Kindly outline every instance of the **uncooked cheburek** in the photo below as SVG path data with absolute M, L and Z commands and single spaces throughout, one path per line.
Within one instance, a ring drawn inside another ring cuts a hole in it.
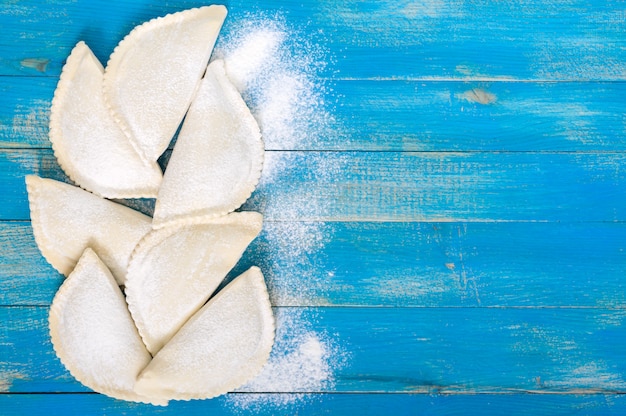
M 160 398 L 154 399 L 144 396 L 133 391 L 137 376 L 152 358 L 143 345 L 127 309 L 123 294 L 108 270 L 93 251 L 87 247 L 75 269 L 64 282 L 55 297 L 50 309 L 49 322 L 51 339 L 58 357 L 75 378 L 93 390 L 118 399 L 165 405 L 167 400 Z
M 224 70 L 223 61 L 218 60 L 211 63 L 186 117 L 170 159 L 157 199 L 154 215 L 154 228 L 181 221 L 191 217 L 201 217 L 210 218 L 223 215 L 238 208 L 250 197 L 260 178 L 264 154 L 264 147 L 258 124 L 237 90 L 228 79 Z
M 135 148 L 147 162 L 154 162 L 168 146 L 187 110 L 208 62 L 217 37 L 227 13 L 225 6 L 214 5 L 187 10 L 151 20 L 135 28 L 116 47 L 105 69 L 104 82 L 104 94 L 111 111 Z
M 79 41 L 68 58 L 55 93 L 51 112 L 50 137 L 58 161 L 73 181 L 88 191 L 60 182 L 31 175 L 26 178 L 34 236 L 43 255 L 57 270 L 68 276 L 55 297 L 49 315 L 50 334 L 58 357 L 77 380 L 93 390 L 119 399 L 163 405 L 170 400 L 206 399 L 234 390 L 258 374 L 267 361 L 274 342 L 275 324 L 265 280 L 259 268 L 252 267 L 210 298 L 262 228 L 262 214 L 255 212 L 233 212 L 251 195 L 259 181 L 265 152 L 259 126 L 242 98 L 228 78 L 221 59 L 206 66 L 226 15 L 226 7 L 216 5 L 183 11 L 152 20 L 136 28 L 116 47 L 105 70 L 86 44 Z M 155 219 L 104 198 L 156 197 Z M 165 175 L 156 162 L 185 118 Z
M 258 268 L 252 267 L 224 288 L 190 319 L 170 341 L 159 352 L 142 372 L 135 385 L 135 391 L 141 394 L 157 398 L 183 400 L 211 398 L 226 393 L 241 385 L 258 374 L 267 361 L 273 344 L 275 324 L 263 275 Z
M 262 226 L 262 215 L 255 212 L 239 212 L 208 221 L 201 221 L 184 225 L 159 229 L 151 232 L 140 242 L 132 255 L 129 265 L 126 283 L 127 302 L 132 316 L 148 350 L 153 354 L 157 353 L 179 329 L 207 300 L 237 262 L 248 245 L 260 233 Z
M 61 273 L 67 276 L 72 270 L 85 249 L 90 246 L 105 263 L 120 285 L 124 284 L 129 258 L 138 241 L 151 230 L 151 218 L 127 207 L 96 196 L 77 187 L 53 180 L 30 175 L 26 179 L 33 232 L 39 249 L 48 262 Z
M 73 49 L 63 69 L 51 107 L 49 137 L 59 164 L 71 179 L 82 187 L 100 196 L 108 198 L 131 198 L 156 197 L 162 177 L 161 169 L 155 161 L 146 164 L 135 150 L 124 133 L 114 120 L 105 104 L 102 90 L 103 74 L 103 67 L 86 44 L 81 41 Z

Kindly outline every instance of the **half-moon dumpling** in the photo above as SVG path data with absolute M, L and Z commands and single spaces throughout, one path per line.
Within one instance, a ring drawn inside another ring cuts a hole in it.
M 107 65 L 104 78 L 104 95 L 113 115 L 142 157 L 149 162 L 157 160 L 169 144 L 188 108 L 200 80 L 204 73 L 216 40 L 227 13 L 226 8 L 220 5 L 213 5 L 184 11 L 151 20 L 135 28 L 116 47 Z
M 90 246 L 109 268 L 119 284 L 123 286 L 130 255 L 141 238 L 151 230 L 151 218 L 127 207 L 96 196 L 80 188 L 61 182 L 29 175 L 26 179 L 33 232 L 39 249 L 48 262 L 61 273 L 67 276 L 72 270 L 85 249 Z
M 156 197 L 162 177 L 161 169 L 155 161 L 145 163 L 113 118 L 104 101 L 102 88 L 103 76 L 103 67 L 86 44 L 80 41 L 72 51 L 63 69 L 52 103 L 50 118 L 50 132 L 49 137 L 59 164 L 70 178 L 80 186 L 100 196 L 107 198 L 131 198 Z
M 151 356 L 145 348 L 129 314 L 122 292 L 106 267 L 92 250 L 87 248 L 78 263 L 75 269 L 64 282 L 55 297 L 50 310 L 49 321 L 51 340 L 58 357 L 64 365 L 77 380 L 93 390 L 118 399 L 158 404 L 167 404 L 167 400 L 147 398 L 133 391 L 136 378 L 151 360 Z
M 267 361 L 274 341 L 274 320 L 263 275 L 257 267 L 252 267 L 224 288 L 190 319 L 170 341 L 158 353 L 140 375 L 135 386 L 136 392 L 153 397 L 182 400 L 211 398 L 223 394 L 240 386 L 258 374 Z
M 263 162 L 264 148 L 259 126 L 239 93 L 226 76 L 223 61 L 217 60 L 210 64 L 183 124 L 166 170 L 156 203 L 154 217 L 154 228 L 190 217 L 204 217 L 209 218 L 223 215 L 241 206 L 250 196 L 259 181 Z
M 126 294 L 129 308 L 148 350 L 153 354 L 159 351 L 179 329 L 207 300 L 240 258 L 248 245 L 260 233 L 262 226 L 262 215 L 255 212 L 239 212 L 208 221 L 200 221 L 179 226 L 168 227 L 152 231 L 141 241 L 133 253 L 129 264 L 126 285 Z

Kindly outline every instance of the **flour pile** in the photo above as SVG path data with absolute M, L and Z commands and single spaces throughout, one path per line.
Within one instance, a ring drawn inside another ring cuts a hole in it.
M 228 402 L 243 410 L 256 412 L 270 408 L 279 408 L 286 405 L 296 406 L 305 402 L 308 397 L 306 393 L 322 391 L 332 388 L 334 384 L 334 371 L 345 364 L 346 355 L 337 343 L 328 334 L 316 332 L 310 323 L 317 318 L 309 312 L 304 312 L 299 308 L 286 308 L 277 312 L 276 341 L 269 362 L 257 377 L 227 397 Z M 250 394 L 251 392 L 270 393 L 275 394 Z M 281 394 L 287 391 L 297 394 Z
M 328 62 L 324 51 L 288 26 L 282 17 L 246 15 L 240 20 L 233 18 L 227 26 L 215 49 L 215 57 L 224 60 L 226 70 L 231 80 L 239 89 L 260 125 L 266 149 L 271 151 L 316 149 L 327 136 L 333 133 L 336 123 L 329 111 L 325 99 L 329 91 L 318 75 Z M 313 330 L 314 315 L 303 312 L 301 308 L 284 308 L 277 311 L 277 326 L 276 341 L 268 363 L 259 375 L 226 399 L 241 410 L 257 410 L 297 404 L 307 400 L 307 393 L 318 392 L 332 387 L 335 371 L 343 364 L 344 354 L 330 335 Z M 292 272 L 297 270 L 295 263 L 324 247 L 324 224 L 313 222 L 286 221 L 267 225 L 266 229 L 270 263 L 263 269 L 267 274 L 270 296 L 274 305 L 316 305 L 322 283 L 317 281 L 314 276 L 305 276 Z M 293 167 L 290 156 L 281 158 L 269 156 L 266 160 L 262 180 L 269 184 Z M 288 204 L 274 208 L 287 211 L 297 219 L 297 207 Z M 320 176 L 335 171 L 337 167 L 320 165 Z M 303 394 L 281 394 L 285 392 L 300 392 Z
M 324 51 L 317 45 L 305 40 L 280 17 L 246 16 L 242 20 L 229 22 L 214 51 L 214 58 L 224 60 L 227 73 L 233 84 L 238 87 L 259 123 L 263 134 L 266 150 L 288 150 L 312 148 L 330 132 L 334 120 L 326 108 L 325 96 L 328 88 L 316 75 L 326 66 Z

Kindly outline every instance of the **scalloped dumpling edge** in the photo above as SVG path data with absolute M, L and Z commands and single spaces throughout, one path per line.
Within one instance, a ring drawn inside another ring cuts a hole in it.
M 155 18 L 136 27 L 120 41 L 111 55 L 105 69 L 103 87 L 105 100 L 110 112 L 135 149 L 146 162 L 155 162 L 169 144 L 187 111 L 199 83 L 204 73 L 215 43 L 227 14 L 227 7 L 220 5 L 212 5 L 186 10 Z M 174 34 L 163 35 L 170 27 L 174 27 L 177 43 L 171 45 L 160 43 L 156 48 L 154 38 L 172 38 Z M 141 48 L 136 45 L 149 32 L 152 38 L 145 48 Z M 193 31 L 188 27 L 199 18 L 200 26 Z M 186 74 L 184 79 L 180 79 L 176 82 L 171 81 L 179 74 Z M 168 53 L 178 53 L 174 58 L 163 55 Z M 177 85 L 173 91 L 168 85 Z M 196 42 L 193 48 L 189 42 Z M 184 33 L 185 29 L 192 33 Z
M 104 68 L 84 41 L 79 41 L 72 50 L 62 70 L 53 98 L 50 112 L 49 137 L 55 156 L 61 167 L 71 180 L 83 188 L 105 198 L 156 198 L 162 178 L 161 169 L 156 162 L 146 163 L 135 150 L 124 133 L 112 117 L 105 103 L 102 89 Z
M 206 305 L 202 307 L 156 355 L 139 376 L 134 388 L 138 393 L 167 400 L 209 399 L 229 392 L 249 381 L 259 373 L 268 361 L 273 346 L 275 335 L 275 322 L 267 289 L 263 275 L 258 267 L 253 266 L 235 279 L 214 296 Z M 188 342 L 190 337 L 196 337 L 196 342 Z M 239 354 L 248 354 L 244 357 L 235 357 Z M 222 322 L 229 319 L 234 322 Z
M 153 223 L 155 228 L 184 223 L 190 218 L 203 218 L 208 219 L 222 216 L 240 207 L 252 194 L 259 182 L 263 166 L 265 149 L 258 123 L 238 91 L 228 78 L 222 60 L 215 60 L 209 66 L 183 124 L 175 147 L 170 158 L 156 202 Z
M 157 405 L 167 405 L 168 401 L 158 397 L 151 397 L 137 393 L 133 388 L 138 375 L 148 365 L 152 358 L 143 344 L 125 305 L 124 296 L 107 268 L 91 249 L 87 247 L 70 276 L 64 281 L 54 298 L 49 313 L 49 328 L 52 345 L 60 360 L 73 377 L 92 390 L 114 398 Z M 100 342 L 84 342 L 91 338 Z

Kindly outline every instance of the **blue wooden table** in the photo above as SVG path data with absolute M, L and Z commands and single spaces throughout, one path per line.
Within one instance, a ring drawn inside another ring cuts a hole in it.
M 160 408 L 118 401 L 89 391 L 69 375 L 54 354 L 47 331 L 47 309 L 63 279 L 40 255 L 33 238 L 24 181 L 25 174 L 64 179 L 47 139 L 49 106 L 64 60 L 77 41 L 85 40 L 103 62 L 126 33 L 136 25 L 157 16 L 203 4 L 195 1 L 112 1 L 20 0 L 0 3 L 0 414 L 407 414 L 626 414 L 626 23 L 626 5 L 623 1 L 541 0 L 517 1 L 325 1 L 227 2 L 229 12 L 221 42 L 251 22 L 277 22 L 287 37 L 288 52 L 302 63 L 308 53 L 313 63 L 305 72 L 316 93 L 311 123 L 294 137 L 266 134 L 267 168 L 257 190 L 244 208 L 262 211 L 265 216 L 264 231 L 244 255 L 237 271 L 257 263 L 266 274 L 279 324 L 274 361 L 294 355 L 301 340 L 311 336 L 324 350 L 317 363 L 301 363 L 301 371 L 286 372 L 286 380 L 261 381 L 214 400 L 179 402 Z M 150 202 L 137 200 L 136 205 L 149 212 Z M 315 125 L 323 113 L 324 126 Z

